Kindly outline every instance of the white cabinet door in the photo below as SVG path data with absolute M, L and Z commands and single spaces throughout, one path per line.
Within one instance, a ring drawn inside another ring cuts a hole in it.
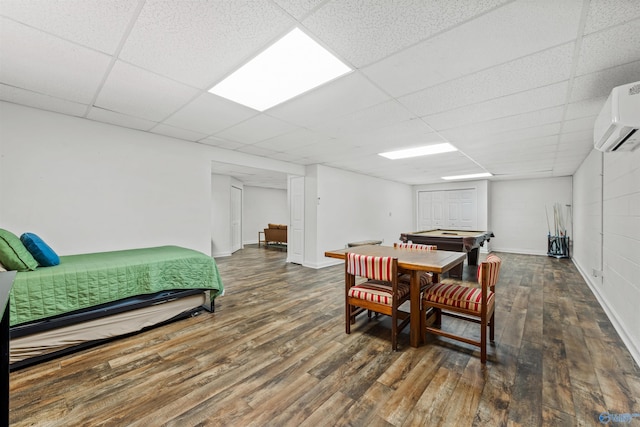
M 433 228 L 432 207 L 433 192 L 418 192 L 418 230 L 428 230 Z
M 441 191 L 434 191 L 432 198 L 432 224 L 434 228 L 441 228 L 445 227 L 446 223 L 446 217 L 445 192 Z
M 442 228 L 462 230 L 477 230 L 477 190 L 473 188 L 471 189 L 436 191 L 424 191 L 418 192 L 418 230 L 423 230 L 437 228 Z
M 477 191 L 474 189 L 460 190 L 460 212 L 459 229 L 466 230 L 478 230 L 477 221 Z

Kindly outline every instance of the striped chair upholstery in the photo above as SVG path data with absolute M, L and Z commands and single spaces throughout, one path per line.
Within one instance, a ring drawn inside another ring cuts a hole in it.
M 394 243 L 394 248 L 408 249 L 422 251 L 433 251 L 437 250 L 437 245 L 429 245 L 409 243 Z M 422 292 L 426 287 L 432 283 L 433 279 L 433 275 L 428 272 L 420 272 L 420 288 Z M 399 282 L 402 283 L 410 284 L 410 274 L 401 274 L 399 277 Z
M 345 320 L 346 334 L 350 333 L 351 324 L 355 323 L 357 315 L 366 311 L 392 316 L 392 349 L 397 350 L 397 336 L 409 323 L 409 313 L 405 313 L 399 310 L 399 306 L 410 298 L 410 288 L 408 284 L 398 284 L 397 258 L 368 256 L 348 252 L 345 261 Z M 356 277 L 370 279 L 362 283 L 356 284 Z
M 426 250 L 437 250 L 437 246 L 433 245 L 416 244 L 412 243 L 394 243 L 394 247 L 399 248 L 407 249 Z
M 491 253 L 478 267 L 477 274 L 477 280 L 480 287 L 471 287 L 458 284 L 448 284 L 440 283 L 430 285 L 424 290 L 422 300 L 422 312 L 421 319 L 424 325 L 421 325 L 423 334 L 430 333 L 443 336 L 479 346 L 481 350 L 481 362 L 486 364 L 486 331 L 488 326 L 490 331 L 490 341 L 494 342 L 495 326 L 495 286 L 498 282 L 501 265 L 501 258 Z M 443 331 L 439 327 L 441 320 L 440 315 L 446 315 L 475 322 L 481 324 L 481 341 L 474 340 Z M 435 308 L 437 315 L 433 326 L 428 326 L 426 318 L 427 312 L 431 307 Z

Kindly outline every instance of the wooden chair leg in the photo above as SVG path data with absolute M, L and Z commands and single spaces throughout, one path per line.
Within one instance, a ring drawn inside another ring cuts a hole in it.
M 391 324 L 392 332 L 392 349 L 393 351 L 397 351 L 397 334 L 398 336 L 397 329 L 397 310 L 392 311 L 392 326 Z
M 481 346 L 481 363 L 485 365 L 487 358 L 487 325 L 486 318 L 481 320 L 481 340 L 480 342 Z
M 351 313 L 351 307 L 347 302 L 345 305 L 345 326 L 346 334 L 350 334 L 350 326 L 352 318 Z
M 490 341 L 493 343 L 495 340 L 495 310 L 492 314 L 489 325 L 490 331 Z

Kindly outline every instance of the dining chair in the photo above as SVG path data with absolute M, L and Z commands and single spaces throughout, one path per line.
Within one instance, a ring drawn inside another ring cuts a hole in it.
M 408 284 L 403 284 L 398 281 L 398 258 L 369 256 L 352 253 L 348 253 L 345 262 L 345 317 L 346 333 L 351 334 L 351 324 L 355 324 L 356 316 L 365 311 L 383 314 L 391 317 L 391 335 L 392 349 L 397 351 L 398 343 L 398 334 L 409 324 L 410 318 L 409 313 L 399 310 L 400 305 L 410 298 L 410 288 Z M 369 279 L 364 282 L 356 284 L 356 277 Z
M 486 363 L 487 355 L 487 326 L 490 332 L 489 339 L 494 343 L 495 333 L 495 286 L 498 281 L 501 264 L 501 258 L 491 253 L 478 267 L 477 278 L 480 288 L 454 284 L 439 283 L 428 286 L 423 292 L 421 314 L 421 330 L 423 338 L 428 333 L 446 337 L 480 347 L 481 357 L 481 363 Z M 440 328 L 442 315 L 445 315 L 481 324 L 480 341 L 479 341 L 444 331 Z M 434 308 L 436 312 L 435 320 L 432 325 L 427 324 L 427 316 L 429 308 Z
M 394 248 L 408 249 L 420 251 L 433 251 L 437 250 L 437 245 L 431 245 L 408 243 L 400 243 L 394 242 Z M 420 288 L 421 292 L 428 286 L 432 283 L 433 279 L 433 275 L 428 272 L 420 272 Z M 410 284 L 410 275 L 405 273 L 400 273 L 399 278 L 399 282 Z

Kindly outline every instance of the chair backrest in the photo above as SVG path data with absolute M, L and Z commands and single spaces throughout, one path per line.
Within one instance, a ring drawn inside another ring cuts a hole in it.
M 479 264 L 477 272 L 478 282 L 481 285 L 483 285 L 482 281 L 484 276 L 483 275 L 483 269 L 489 269 L 487 276 L 488 278 L 488 283 L 486 283 L 487 287 L 492 289 L 498 281 L 499 277 L 499 273 L 501 265 L 501 260 L 497 255 L 491 254 L 487 256 L 486 261 Z
M 364 277 L 375 280 L 392 281 L 397 275 L 397 258 L 387 257 L 380 257 L 363 255 L 352 253 L 347 253 L 347 273 L 356 276 Z
M 414 244 L 412 243 L 399 243 L 395 242 L 394 245 L 395 248 L 413 249 L 420 250 L 430 251 L 437 250 L 437 246 L 435 245 Z

